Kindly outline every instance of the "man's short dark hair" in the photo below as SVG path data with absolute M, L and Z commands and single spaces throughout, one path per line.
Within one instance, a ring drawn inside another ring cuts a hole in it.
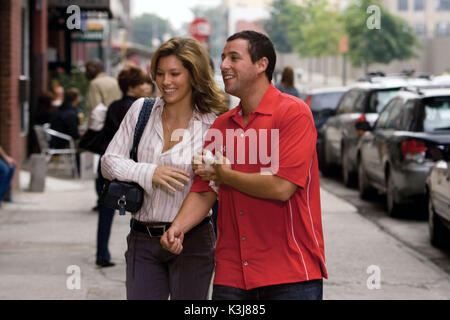
M 243 39 L 248 40 L 248 49 L 252 62 L 254 63 L 264 57 L 268 59 L 269 63 L 265 73 L 269 81 L 271 81 L 276 62 L 276 55 L 275 50 L 273 44 L 269 38 L 265 35 L 261 33 L 254 31 L 250 30 L 246 30 L 234 34 L 227 39 L 227 42 L 238 39 Z

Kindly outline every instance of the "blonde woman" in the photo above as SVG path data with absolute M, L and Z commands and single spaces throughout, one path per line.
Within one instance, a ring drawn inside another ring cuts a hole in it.
M 209 216 L 185 236 L 183 253 L 177 256 L 163 249 L 160 244 L 160 238 L 168 228 L 178 212 L 193 182 L 194 175 L 191 164 L 192 156 L 202 149 L 206 132 L 215 119 L 215 113 L 227 111 L 224 93 L 215 84 L 207 52 L 201 44 L 195 40 L 184 38 L 173 38 L 162 45 L 152 57 L 151 73 L 161 94 L 156 100 L 138 148 L 138 163 L 129 158 L 135 126 L 144 99 L 137 100 L 131 107 L 102 159 L 102 173 L 106 178 L 139 183 L 145 190 L 144 201 L 141 210 L 132 215 L 131 229 L 127 239 L 128 247 L 125 255 L 127 267 L 126 276 L 127 299 L 185 299 L 206 299 L 214 265 L 215 236 Z

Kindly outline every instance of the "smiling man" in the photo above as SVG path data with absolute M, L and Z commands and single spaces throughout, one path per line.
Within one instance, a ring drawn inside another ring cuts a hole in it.
M 213 180 L 219 188 L 218 236 L 215 253 L 216 259 L 213 299 L 322 299 L 323 278 L 327 276 L 325 265 L 324 246 L 321 218 L 319 177 L 316 150 L 316 132 L 311 112 L 306 104 L 298 98 L 281 93 L 271 83 L 276 57 L 272 42 L 265 35 L 252 31 L 243 31 L 229 37 L 223 51 L 221 68 L 226 92 L 241 98 L 241 103 L 237 107 L 218 117 L 210 128 L 205 141 L 205 148 L 214 151 L 219 161 L 211 168 L 198 167 L 196 171 L 197 177 L 176 218 L 161 240 L 163 247 L 177 255 L 182 251 L 184 234 L 204 219 L 217 196 L 207 180 Z M 270 146 L 271 159 L 277 159 L 277 165 L 263 163 L 260 158 L 262 146 Z M 258 148 L 251 148 L 249 136 L 256 137 Z M 263 168 L 277 168 L 268 174 L 261 174 Z M 272 136 L 275 131 L 278 136 L 275 149 Z M 256 164 L 248 160 L 257 158 Z M 251 152 L 259 152 L 256 156 Z

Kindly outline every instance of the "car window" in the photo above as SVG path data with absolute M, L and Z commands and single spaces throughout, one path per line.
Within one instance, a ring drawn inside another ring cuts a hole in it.
M 398 130 L 401 128 L 402 112 L 404 108 L 403 105 L 402 101 L 400 99 L 396 99 L 398 100 L 392 108 L 390 113 L 386 122 L 386 127 L 384 128 L 389 129 Z
M 341 98 L 344 94 L 346 92 L 325 92 L 327 93 L 323 93 L 313 94 L 311 99 L 310 106 L 311 110 L 315 111 L 319 111 L 327 109 L 330 109 L 335 110 Z
M 402 115 L 398 129 L 404 131 L 411 131 L 413 126 L 413 124 L 415 117 L 415 105 L 414 101 L 408 101 L 404 106 L 402 111 Z
M 393 108 L 398 104 L 400 99 L 395 99 L 394 97 L 388 104 L 380 114 L 378 118 L 375 126 L 379 129 L 383 129 L 386 128 L 387 122 L 389 118 L 389 116 Z
M 338 109 L 338 113 L 348 113 L 352 112 L 352 107 L 356 99 L 359 95 L 359 91 L 357 90 L 349 90 L 344 96 L 339 105 Z
M 424 105 L 424 110 L 423 129 L 425 132 L 429 132 L 446 129 L 450 129 L 450 97 L 438 97 L 434 98 L 426 99 Z
M 369 111 L 367 112 L 376 113 L 380 113 L 382 110 L 386 105 L 395 95 L 399 90 L 399 88 L 393 88 L 395 89 L 383 90 L 377 90 L 373 92 L 370 96 L 369 101 Z

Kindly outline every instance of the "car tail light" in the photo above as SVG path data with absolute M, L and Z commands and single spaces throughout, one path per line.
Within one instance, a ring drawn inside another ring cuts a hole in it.
M 413 160 L 418 162 L 422 162 L 424 161 L 427 148 L 424 142 L 423 141 L 415 140 L 407 140 L 402 142 L 401 147 L 402 153 L 405 159 L 409 160 Z
M 365 122 L 367 121 L 366 118 L 365 114 L 363 114 L 353 122 L 356 123 L 354 124 L 361 122 Z M 365 131 L 363 130 L 356 130 L 358 135 L 360 136 L 364 135 Z

